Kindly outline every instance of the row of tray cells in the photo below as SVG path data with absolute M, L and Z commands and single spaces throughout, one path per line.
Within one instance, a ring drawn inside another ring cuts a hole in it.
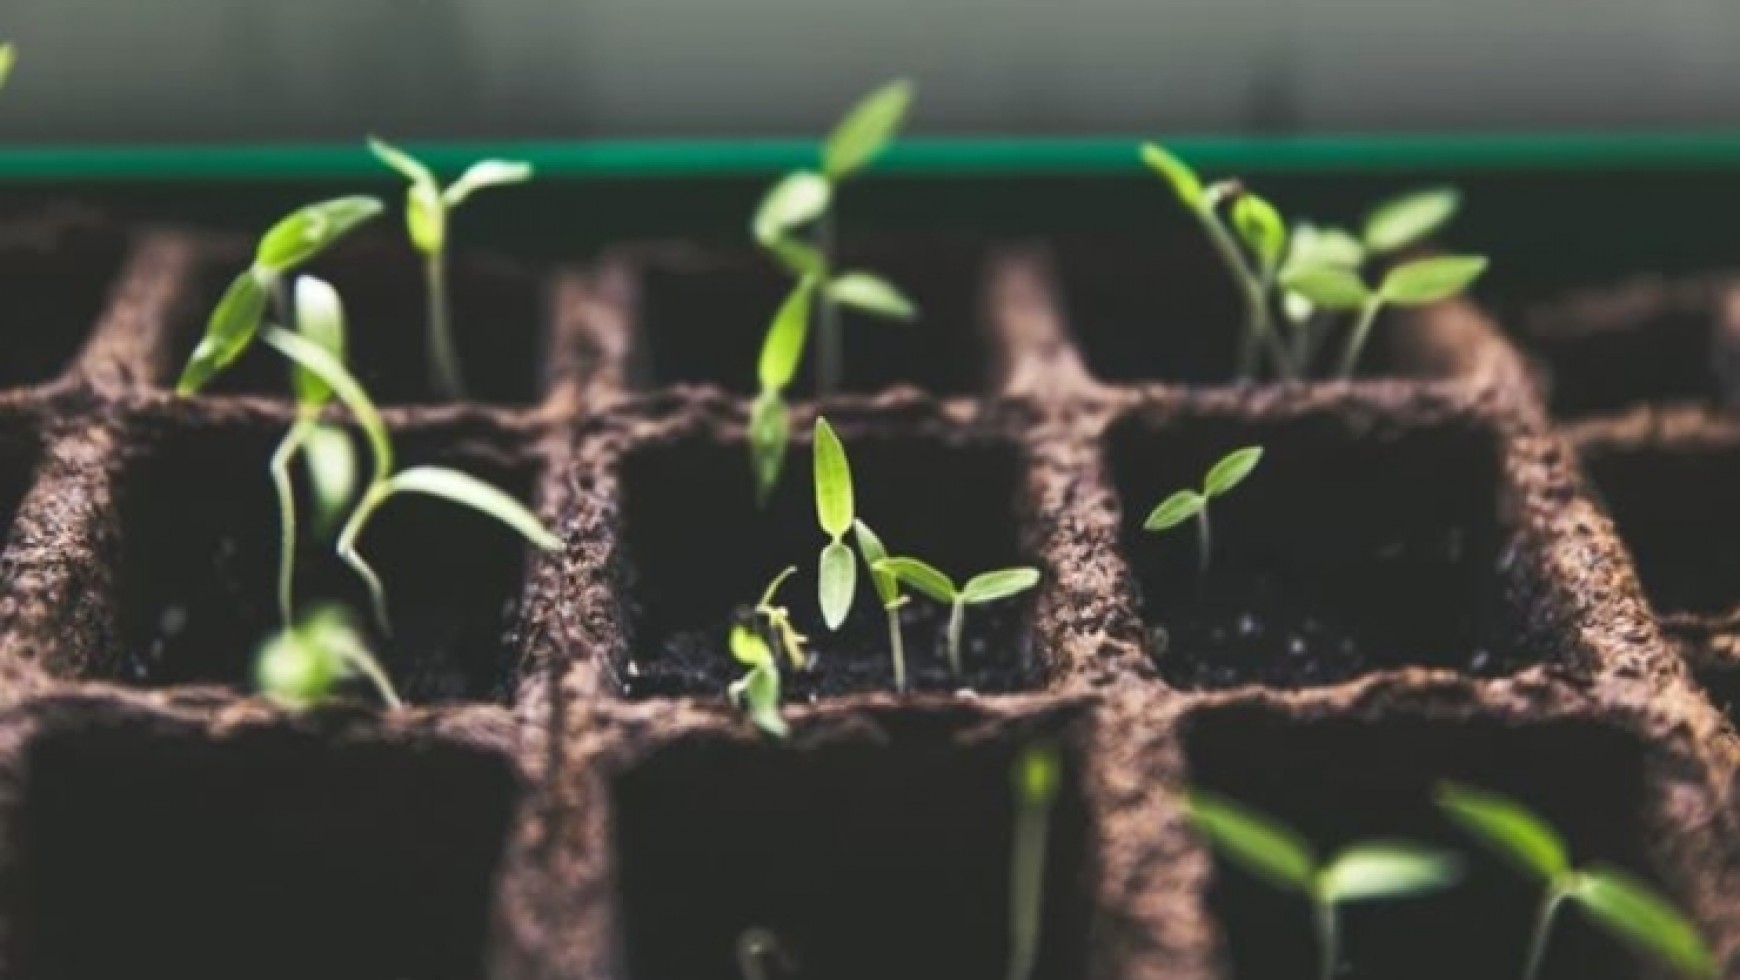
M 603 825 L 579 814 L 555 825 L 603 838 L 556 842 L 557 847 L 604 847 L 608 861 L 588 861 L 599 881 L 569 882 L 585 916 L 611 912 L 628 980 L 738 980 L 733 943 L 749 927 L 772 928 L 800 958 L 804 977 L 990 980 L 1004 970 L 1012 822 L 1008 764 L 1030 737 L 1052 738 L 1065 748 L 1065 780 L 1049 826 L 1039 979 L 1087 976 L 1096 928 L 1129 928 L 1123 909 L 1095 907 L 1105 888 L 1098 824 L 1116 803 L 1097 781 L 1096 767 L 1136 767 L 1167 787 L 1143 813 L 1146 829 L 1116 845 L 1181 860 L 1174 790 L 1186 779 L 1277 814 L 1324 848 L 1394 834 L 1440 843 L 1468 855 L 1468 876 L 1458 889 L 1427 901 L 1350 907 L 1345 924 L 1352 978 L 1501 976 L 1516 968 L 1537 896 L 1532 883 L 1463 840 L 1429 803 L 1443 778 L 1487 786 L 1528 799 L 1566 835 L 1575 853 L 1630 868 L 1677 894 L 1691 889 L 1651 853 L 1666 811 L 1647 744 L 1601 722 L 1563 720 L 1433 719 L 1419 715 L 1301 721 L 1259 706 L 1233 705 L 1196 711 L 1180 727 L 1186 773 L 1173 772 L 1104 738 L 1078 709 L 1038 707 L 991 737 L 961 738 L 986 720 L 895 711 L 879 715 L 880 733 L 802 749 L 711 731 L 671 737 L 609 771 L 585 806 L 610 813 Z M 18 976 L 65 980 L 120 976 L 230 977 L 239 961 L 257 978 L 471 978 L 488 956 L 490 912 L 524 787 L 503 755 L 442 742 L 344 741 L 278 729 L 240 732 L 220 740 L 139 718 L 84 726 L 69 712 L 27 745 L 20 805 L 7 825 L 6 962 Z M 1178 868 L 1144 865 L 1146 885 L 1116 902 L 1206 904 L 1222 940 L 1228 975 L 1247 980 L 1296 977 L 1314 962 L 1309 919 L 1296 900 L 1223 867 L 1204 896 L 1166 892 Z M 1573 916 L 1561 921 L 1546 976 L 1617 980 L 1643 975 L 1623 951 Z

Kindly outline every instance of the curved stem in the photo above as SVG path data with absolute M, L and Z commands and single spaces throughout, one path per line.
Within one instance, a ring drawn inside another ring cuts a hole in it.
M 290 472 L 291 463 L 305 441 L 311 424 L 306 420 L 300 420 L 293 425 L 272 455 L 269 468 L 277 499 L 280 521 L 280 544 L 277 591 L 281 621 L 286 628 L 293 623 L 293 583 L 295 548 L 297 535 L 294 490 Z
M 1333 980 L 1339 958 L 1338 939 L 1338 926 L 1335 907 L 1332 903 L 1320 898 L 1313 899 L 1316 932 L 1318 940 L 1320 957 L 1320 980 Z
M 428 316 L 430 363 L 430 384 L 438 395 L 455 400 L 462 399 L 466 394 L 451 326 L 450 303 L 446 279 L 445 250 L 438 249 L 425 255 L 425 274 L 428 296 Z
M 1253 378 L 1256 372 L 1259 345 L 1267 346 L 1279 377 L 1288 378 L 1295 376 L 1289 355 L 1273 328 L 1268 305 L 1267 292 L 1262 280 L 1251 268 L 1233 237 L 1212 209 L 1204 207 L 1196 212 L 1213 246 L 1237 281 L 1246 305 L 1246 332 L 1241 339 L 1238 373 L 1241 378 Z
M 907 680 L 903 640 L 899 612 L 899 604 L 893 604 L 886 608 L 896 692 L 904 694 L 907 690 Z
M 390 679 L 375 657 L 367 650 L 360 647 L 346 644 L 340 651 L 341 657 L 374 686 L 378 694 L 389 709 L 396 710 L 402 709 L 404 705 L 393 686 Z
M 948 656 L 952 673 L 958 679 L 962 674 L 961 648 L 964 629 L 964 618 L 965 604 L 958 596 L 952 603 L 947 632 Z
M 1197 510 L 1196 515 L 1199 534 L 1199 575 L 1206 575 L 1209 567 L 1212 541 L 1207 501 Z
M 362 579 L 370 594 L 375 620 L 384 634 L 391 635 L 391 628 L 383 584 L 378 575 L 357 550 L 357 543 L 371 515 L 391 495 L 391 486 L 385 481 L 378 481 L 370 485 L 337 538 L 336 550 L 340 558 Z
M 831 394 L 842 385 L 844 366 L 843 337 L 838 305 L 828 296 L 825 281 L 816 294 L 817 338 L 817 353 L 815 365 L 816 393 L 818 397 Z M 817 222 L 817 246 L 824 258 L 827 275 L 832 275 L 835 232 L 832 212 L 825 212 Z
M 1374 294 L 1360 310 L 1359 318 L 1350 334 L 1339 364 L 1338 377 L 1344 380 L 1351 378 L 1377 316 L 1382 306 L 1382 297 Z
M 1553 920 L 1558 907 L 1565 898 L 1565 893 L 1562 888 L 1555 886 L 1547 892 L 1539 906 L 1523 974 L 1523 980 L 1534 980 L 1538 976 L 1547 946 Z

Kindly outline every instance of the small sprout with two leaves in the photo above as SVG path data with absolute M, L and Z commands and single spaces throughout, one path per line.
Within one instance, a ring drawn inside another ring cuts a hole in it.
M 1227 453 L 1207 471 L 1201 490 L 1179 490 L 1168 496 L 1151 511 L 1144 523 L 1144 530 L 1157 533 L 1168 530 L 1194 517 L 1197 521 L 1199 541 L 1199 568 L 1203 573 L 1208 569 L 1211 552 L 1211 532 L 1209 516 L 1209 504 L 1212 499 L 1228 492 L 1241 483 L 1254 471 L 1264 453 L 1261 446 L 1249 446 Z
M 1015 759 L 1011 772 L 1014 806 L 1014 826 L 1010 884 L 1010 923 L 1007 980 L 1031 980 L 1040 944 L 1046 853 L 1050 819 L 1062 779 L 1061 753 L 1055 744 L 1041 741 L 1025 747 Z
M 771 930 L 761 927 L 752 927 L 745 930 L 739 935 L 736 945 L 736 956 L 738 968 L 743 980 L 777 980 L 781 977 L 795 975 L 797 968 L 796 960 L 777 935 Z M 776 969 L 769 970 L 770 965 Z
M 844 539 L 853 528 L 855 521 L 854 490 L 850 465 L 843 446 L 826 418 L 817 418 L 813 439 L 813 463 L 816 512 L 820 526 L 830 539 L 820 554 L 818 570 L 818 600 L 824 623 L 830 631 L 837 631 L 848 616 L 856 591 L 857 569 L 853 554 Z
M 286 294 L 286 276 L 382 212 L 382 203 L 373 197 L 353 196 L 324 201 L 301 208 L 275 223 L 259 241 L 252 264 L 234 279 L 210 315 L 205 333 L 182 372 L 176 389 L 181 395 L 195 394 L 246 351 L 259 331 L 269 301 L 276 302 L 278 323 L 295 323 Z
M 1271 818 L 1225 798 L 1202 792 L 1191 792 L 1186 809 L 1194 827 L 1226 858 L 1273 886 L 1303 896 L 1311 905 L 1320 953 L 1319 974 L 1322 980 L 1333 980 L 1340 958 L 1338 909 L 1342 904 L 1420 896 L 1446 889 L 1461 879 L 1461 861 L 1452 854 L 1406 841 L 1378 841 L 1350 845 L 1326 861 L 1320 859 L 1299 834 Z
M 374 137 L 368 143 L 375 157 L 409 180 L 405 210 L 409 240 L 424 260 L 427 301 L 430 385 L 440 395 L 454 399 L 464 397 L 465 388 L 453 335 L 446 269 L 446 249 L 450 214 L 480 189 L 528 182 L 534 175 L 529 163 L 492 159 L 475 162 L 457 179 L 443 188 L 428 166 L 402 150 Z
M 879 568 L 878 564 L 889 557 L 885 546 L 878 535 L 861 519 L 853 522 L 859 553 L 868 569 L 872 583 L 887 620 L 894 681 L 897 693 L 906 693 L 908 685 L 900 613 L 908 598 L 902 594 L 899 580 L 895 575 Z
M 320 606 L 264 641 L 256 665 L 256 682 L 260 690 L 271 699 L 290 708 L 306 708 L 329 698 L 338 684 L 359 677 L 371 684 L 388 708 L 398 709 L 403 706 L 387 675 L 368 648 L 367 641 L 347 610 L 336 606 Z
M 986 604 L 1010 598 L 1035 588 L 1040 579 L 1040 571 L 1030 567 L 1017 567 L 986 572 L 972 577 L 960 588 L 947 575 L 924 561 L 910 557 L 890 557 L 877 562 L 871 567 L 890 575 L 922 594 L 951 608 L 947 631 L 947 655 L 952 675 L 959 679 L 963 674 L 962 655 L 965 609 L 969 606 Z
M 783 738 L 789 734 L 789 727 L 780 712 L 781 682 L 777 658 L 765 639 L 754 628 L 740 624 L 732 628 L 729 641 L 732 656 L 748 670 L 743 676 L 729 685 L 727 693 L 732 704 L 737 705 L 754 725 L 772 737 Z
M 1461 828 L 1524 873 L 1539 880 L 1543 889 L 1522 977 L 1531 980 L 1539 975 L 1554 918 L 1560 906 L 1568 902 L 1580 906 L 1595 924 L 1645 954 L 1653 956 L 1690 978 L 1712 978 L 1718 975 L 1718 965 L 1695 927 L 1661 896 L 1629 874 L 1606 867 L 1573 868 L 1566 843 L 1541 816 L 1512 799 L 1482 790 L 1447 783 L 1439 789 L 1438 806 Z
M 1318 309 L 1353 313 L 1357 316 L 1338 362 L 1337 377 L 1351 378 L 1379 313 L 1386 305 L 1417 306 L 1439 302 L 1463 291 L 1487 269 L 1488 259 L 1476 255 L 1443 255 L 1409 261 L 1389 269 L 1375 289 L 1368 286 L 1357 270 L 1326 263 L 1302 265 L 1288 270 L 1282 277 L 1283 286 Z
M 770 645 L 785 655 L 795 669 L 804 669 L 809 662 L 805 647 L 809 639 L 797 630 L 792 622 L 789 610 L 782 605 L 777 604 L 777 593 L 786 580 L 797 572 L 796 566 L 788 566 L 772 579 L 753 611 L 762 632 Z

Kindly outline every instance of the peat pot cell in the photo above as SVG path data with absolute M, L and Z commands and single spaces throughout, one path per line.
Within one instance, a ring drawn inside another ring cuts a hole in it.
M 1507 672 L 1550 651 L 1520 649 L 1531 611 L 1516 555 L 1506 555 L 1507 529 L 1501 516 L 1497 436 L 1477 423 L 1370 429 L 1328 412 L 1257 423 L 1229 416 L 1193 417 L 1159 428 L 1137 418 L 1118 425 L 1110 435 L 1110 456 L 1123 506 L 1123 545 L 1137 582 L 1152 654 L 1167 682 L 1186 690 L 1251 684 L 1298 687 L 1335 683 L 1372 671 L 1407 665 L 1435 666 L 1484 676 Z M 1212 542 L 1207 571 L 1200 569 L 1201 543 L 1194 521 L 1157 534 L 1142 527 L 1152 507 L 1179 488 L 1198 486 L 1214 461 L 1235 447 L 1261 445 L 1266 453 L 1252 476 L 1208 507 Z
M 1167 246 L 1144 240 L 1069 239 L 1055 250 L 1056 279 L 1061 309 L 1086 366 L 1101 382 L 1117 385 L 1156 382 L 1197 385 L 1233 383 L 1244 319 L 1243 306 L 1235 283 L 1207 245 L 1192 241 Z M 1410 368 L 1406 343 L 1399 336 L 1393 315 L 1384 314 L 1373 329 L 1357 372 L 1363 376 L 1395 376 L 1421 373 Z M 1339 330 L 1328 337 L 1313 364 L 1313 377 L 1331 373 L 1343 339 Z
M 137 977 L 371 980 L 468 980 L 482 974 L 492 886 L 517 790 L 509 765 L 475 749 L 356 743 L 335 747 L 298 734 L 255 732 L 220 741 L 123 723 L 43 736 L 28 752 L 23 802 L 9 836 L 17 875 L 6 890 L 14 915 L 8 963 L 22 976 L 53 980 Z
M 383 404 L 420 404 L 446 401 L 430 382 L 427 295 L 421 258 L 405 241 L 364 238 L 343 245 L 312 263 L 307 271 L 332 283 L 344 303 L 348 329 L 348 364 L 373 398 Z M 533 405 L 540 400 L 546 317 L 542 281 L 535 269 L 503 256 L 460 250 L 450 253 L 448 271 L 453 335 L 468 396 L 474 401 L 511 406 Z M 288 366 L 283 356 L 258 343 L 210 387 L 212 392 L 289 398 Z M 241 265 L 217 262 L 204 269 L 195 301 L 186 308 L 175 368 L 178 372 L 203 332 L 207 317 Z
M 1655 608 L 1663 614 L 1720 615 L 1740 607 L 1740 516 L 1733 503 L 1740 492 L 1740 445 L 1722 448 L 1642 446 L 1585 453 L 1584 463 L 1620 534 L 1633 555 L 1645 590 Z
M 280 624 L 276 595 L 280 528 L 267 463 L 282 433 L 268 428 L 194 425 L 167 433 L 124 477 L 119 608 L 128 679 L 155 687 L 204 682 L 251 688 L 254 652 Z M 511 633 L 530 546 L 494 520 L 451 503 L 419 495 L 397 496 L 376 513 L 359 547 L 386 584 L 393 636 L 374 634 L 374 647 L 404 698 L 414 702 L 509 698 L 514 670 Z M 337 600 L 368 622 L 369 599 L 355 573 L 336 559 L 329 538 L 315 539 L 304 489 L 299 487 L 301 522 L 295 593 L 299 608 Z M 462 469 L 526 499 L 531 475 L 504 465 L 480 450 L 423 432 L 396 440 L 401 465 L 436 464 Z
M 734 957 L 738 937 L 750 927 L 771 930 L 796 961 L 793 977 L 832 980 L 1000 980 L 1006 971 L 1013 820 L 1009 773 L 1014 743 L 962 745 L 927 725 L 891 727 L 887 742 L 804 749 L 699 739 L 667 745 L 617 779 L 613 793 L 619 883 L 629 980 L 741 980 Z M 1069 771 L 1050 815 L 1039 956 L 1034 978 L 1080 978 L 1086 957 L 1087 910 L 1082 879 L 1088 862 L 1085 808 L 1076 778 Z
M 799 631 L 810 638 L 814 666 L 786 674 L 786 696 L 789 700 L 893 689 L 887 620 L 860 562 L 858 592 L 851 614 L 838 632 L 829 632 L 820 619 L 815 568 L 826 539 L 816 520 L 808 438 L 789 451 L 783 481 L 764 509 L 756 506 L 744 443 L 696 436 L 639 447 L 623 463 L 623 578 L 630 661 L 622 672 L 630 696 L 718 696 L 743 670 L 727 653 L 728 632 L 783 567 L 798 567 L 779 594 Z M 852 463 L 858 515 L 876 531 L 892 555 L 917 554 L 960 581 L 973 572 L 1022 564 L 1015 521 L 1019 452 L 1009 443 L 845 430 L 841 434 Z M 966 612 L 962 678 L 951 677 L 946 658 L 947 608 L 918 595 L 901 612 L 909 685 L 918 690 L 1005 692 L 1033 686 L 1041 679 L 1030 639 L 1032 593 L 999 603 L 971 608 Z
M 632 354 L 634 382 L 643 389 L 686 384 L 715 384 L 735 393 L 752 394 L 757 386 L 757 359 L 769 324 L 792 285 L 767 257 L 744 253 L 664 253 L 650 257 L 641 276 L 638 323 Z M 841 308 L 839 312 L 844 359 L 843 390 L 863 394 L 906 383 L 940 396 L 975 394 L 985 385 L 987 359 L 979 318 L 980 254 L 965 246 L 918 241 L 905 248 L 884 247 L 868 251 L 860 258 L 849 253 L 840 268 L 870 270 L 896 284 L 918 306 L 919 317 L 911 322 L 884 320 Z M 813 321 L 802 366 L 788 394 L 801 398 L 812 396 L 819 321 Z
M 69 366 L 103 313 L 105 303 L 120 271 L 125 241 L 119 232 L 90 220 L 43 220 L 0 224 L 0 296 L 6 297 L 0 327 L 6 353 L 0 360 L 0 389 L 36 385 L 53 380 Z
M 1557 721 L 1510 724 L 1487 720 L 1404 718 L 1296 722 L 1263 710 L 1236 707 L 1199 714 L 1184 730 L 1193 786 L 1238 800 L 1295 828 L 1323 855 L 1356 841 L 1402 838 L 1447 848 L 1466 858 L 1465 877 L 1455 888 L 1431 897 L 1344 907 L 1343 980 L 1407 977 L 1426 980 L 1516 976 L 1520 972 L 1540 893 L 1539 885 L 1459 832 L 1437 811 L 1433 796 L 1440 781 L 1451 780 L 1510 795 L 1541 813 L 1567 838 L 1574 862 L 1603 862 L 1650 877 L 1644 842 L 1649 838 L 1644 749 L 1623 731 L 1591 722 Z M 1307 908 L 1296 895 L 1281 892 L 1223 861 L 1218 863 L 1209 898 L 1237 980 L 1296 980 L 1315 971 L 1318 953 Z M 1628 980 L 1646 975 L 1613 940 L 1598 932 L 1574 909 L 1565 909 L 1555 924 L 1541 980 Z

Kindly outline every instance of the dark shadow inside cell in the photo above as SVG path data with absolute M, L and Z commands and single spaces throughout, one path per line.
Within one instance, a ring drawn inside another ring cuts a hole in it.
M 127 242 L 120 230 L 87 216 L 70 215 L 13 222 L 0 227 L 0 295 L 5 297 L 4 309 L 0 311 L 0 337 L 4 338 L 6 355 L 0 359 L 0 389 L 47 383 L 62 374 L 82 348 L 103 313 L 121 269 Z

